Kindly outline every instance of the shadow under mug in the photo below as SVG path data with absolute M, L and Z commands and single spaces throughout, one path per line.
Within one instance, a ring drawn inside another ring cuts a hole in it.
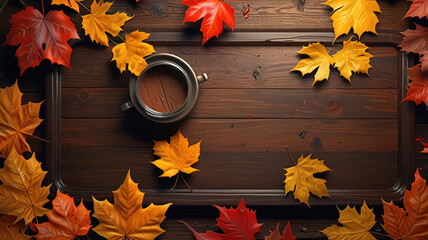
M 189 114 L 196 104 L 199 94 L 199 84 L 208 80 L 207 74 L 198 75 L 197 77 L 190 65 L 182 59 L 172 54 L 163 53 L 159 53 L 148 56 L 145 59 L 148 65 L 138 77 L 134 75 L 130 78 L 129 87 L 130 98 L 131 100 L 121 105 L 121 111 L 125 111 L 134 107 L 146 118 L 155 122 L 164 123 L 169 123 L 181 120 Z M 175 74 L 177 80 L 183 81 L 187 90 L 186 97 L 181 105 L 171 111 L 164 112 L 155 110 L 149 106 L 143 101 L 141 89 L 146 74 L 151 70 L 158 67 L 166 67 L 172 69 L 173 75 Z

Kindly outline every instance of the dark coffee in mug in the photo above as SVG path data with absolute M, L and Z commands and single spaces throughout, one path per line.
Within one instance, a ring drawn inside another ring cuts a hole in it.
M 139 90 L 139 94 L 142 101 L 147 107 L 159 112 L 171 112 L 183 105 L 187 96 L 187 84 L 185 76 L 179 70 L 168 65 L 156 65 L 147 70 L 140 83 Z

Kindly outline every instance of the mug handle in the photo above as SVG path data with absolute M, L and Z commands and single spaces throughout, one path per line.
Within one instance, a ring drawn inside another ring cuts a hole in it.
M 129 101 L 125 103 L 120 106 L 121 111 L 123 112 L 135 106 L 133 104 L 131 101 Z
M 208 75 L 206 73 L 202 73 L 204 74 L 197 76 L 197 80 L 199 84 L 200 84 L 208 80 Z

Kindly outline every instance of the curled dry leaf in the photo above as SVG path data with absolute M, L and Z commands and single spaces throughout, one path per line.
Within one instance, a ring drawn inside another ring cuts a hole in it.
M 163 205 L 157 205 L 151 204 L 146 208 L 142 208 L 144 193 L 140 192 L 137 184 L 131 178 L 129 170 L 123 184 L 122 184 L 117 191 L 113 191 L 114 201 L 114 205 L 107 201 L 109 200 L 99 201 L 93 197 L 94 207 L 94 217 L 98 219 L 100 223 L 93 229 L 96 232 L 100 235 L 110 240 L 152 240 L 165 231 L 159 226 L 165 218 L 165 214 L 171 203 Z
M 25 235 L 25 224 L 21 221 L 16 222 L 16 217 L 3 214 L 0 218 L 0 239 L 5 240 L 29 240 L 33 237 Z
M 5 44 L 13 46 L 19 46 L 15 55 L 18 59 L 18 64 L 20 68 L 21 74 L 28 68 L 38 66 L 42 60 L 47 59 L 54 63 L 60 64 L 71 69 L 70 60 L 72 50 L 67 42 L 71 39 L 79 39 L 76 28 L 68 16 L 61 11 L 50 11 L 44 16 L 37 10 L 30 6 L 23 10 L 13 15 L 9 21 L 12 26 L 10 31 L 7 36 Z
M 159 177 L 168 177 L 170 178 L 178 174 L 181 172 L 188 174 L 192 173 L 199 170 L 190 166 L 194 164 L 199 161 L 200 149 L 200 142 L 190 146 L 188 140 L 178 131 L 175 135 L 170 138 L 170 144 L 166 141 L 154 141 L 153 153 L 161 158 L 152 162 L 156 166 L 164 171 Z M 177 177 L 178 180 L 179 175 Z
M 98 4 L 95 0 L 94 1 L 91 6 L 91 13 L 86 15 L 82 16 L 82 26 L 85 30 L 85 35 L 89 35 L 90 39 L 105 46 L 109 46 L 108 42 L 108 38 L 106 32 L 111 34 L 113 36 L 117 36 L 123 29 L 121 28 L 125 22 L 131 19 L 133 17 L 128 17 L 126 13 L 118 12 L 112 15 L 107 15 L 106 13 L 109 9 L 113 3 L 109 2 L 104 3 L 104 1 L 100 0 Z
M 406 190 L 404 196 L 404 201 L 403 201 L 405 210 L 395 205 L 392 201 L 388 203 L 383 200 L 384 213 L 383 217 L 384 223 L 383 227 L 388 234 L 392 239 L 413 240 L 423 240 L 428 239 L 428 190 L 426 180 L 421 177 L 418 168 L 415 174 L 415 180 L 411 186 L 411 190 Z
M 296 239 L 293 235 L 291 229 L 290 223 L 289 221 L 284 229 L 282 237 L 279 231 L 279 222 L 278 224 L 274 230 L 273 232 L 272 230 L 269 236 L 265 236 L 265 240 L 296 240 Z
M 83 204 L 83 200 L 76 208 L 73 198 L 58 191 L 54 200 L 52 201 L 53 209 L 47 213 L 47 215 L 49 222 L 39 224 L 35 224 L 37 231 L 37 235 L 36 236 L 37 240 L 50 240 L 54 239 L 69 240 L 74 240 L 78 236 L 82 236 L 86 235 L 91 227 L 90 211 L 87 210 Z
M 360 37 L 365 32 L 371 32 L 376 33 L 375 27 L 379 21 L 375 13 L 376 12 L 381 12 L 378 4 L 376 0 L 329 0 L 324 3 L 334 9 L 331 19 L 333 20 L 333 26 L 335 35 L 334 42 L 341 34 L 348 34 L 352 27 L 355 33 Z
M 44 178 L 47 172 L 41 169 L 41 163 L 37 161 L 34 152 L 31 158 L 27 160 L 16 152 L 13 148 L 8 157 L 4 163 L 4 167 L 0 171 L 0 180 L 3 184 L 0 187 L 0 213 L 17 216 L 17 220 L 24 219 L 26 224 L 30 223 L 36 216 L 41 216 L 47 213 L 49 210 L 43 207 L 49 200 L 48 199 L 50 185 L 47 187 L 41 187 Z
M 339 210 L 340 216 L 338 220 L 342 226 L 334 225 L 323 230 L 321 232 L 327 236 L 331 240 L 343 239 L 356 240 L 376 240 L 376 238 L 370 233 L 370 229 L 376 224 L 375 217 L 372 209 L 369 209 L 366 203 L 364 201 L 361 211 L 360 215 L 354 207 L 347 206 L 344 210 Z
M 302 59 L 291 71 L 300 71 L 304 77 L 304 75 L 312 72 L 318 68 L 318 69 L 315 75 L 315 79 L 313 85 L 317 82 L 326 79 L 328 80 L 330 72 L 330 66 L 333 62 L 333 59 L 323 45 L 318 42 L 313 44 L 311 42 L 306 48 L 305 46 L 297 53 L 301 54 L 308 55 L 309 58 Z
M 113 55 L 112 61 L 116 61 L 116 65 L 119 69 L 122 72 L 126 70 L 126 66 L 128 65 L 128 70 L 137 76 L 147 67 L 147 63 L 144 58 L 144 57 L 155 53 L 153 46 L 147 43 L 141 42 L 147 39 L 151 35 L 148 33 L 140 32 L 138 30 L 126 35 L 126 39 L 125 42 L 117 45 L 112 49 Z
M 353 72 L 360 73 L 364 73 L 368 75 L 368 70 L 372 67 L 370 64 L 370 58 L 374 56 L 370 54 L 365 51 L 369 48 L 365 44 L 358 41 L 352 41 L 351 38 L 344 42 L 343 43 L 343 49 L 336 53 L 333 57 L 334 65 L 340 72 L 342 76 L 346 78 L 350 82 L 351 82 L 350 78 Z
M 42 102 L 38 103 L 34 103 L 30 102 L 24 105 L 21 105 L 22 94 L 19 89 L 17 82 L 12 86 L 4 89 L 0 89 L 0 157 L 6 158 L 13 148 L 21 155 L 27 151 L 32 151 L 29 145 L 26 141 L 27 136 L 31 136 L 43 120 L 39 118 L 39 113 Z
M 195 22 L 203 18 L 200 30 L 203 34 L 203 40 L 202 44 L 204 44 L 206 41 L 215 36 L 218 38 L 218 36 L 223 30 L 223 22 L 233 30 L 234 30 L 234 24 L 235 20 L 234 15 L 235 11 L 231 6 L 224 2 L 219 0 L 184 0 L 180 3 L 189 6 L 189 7 L 185 13 L 185 18 L 183 23 L 190 22 Z
M 225 234 L 209 231 L 202 233 L 196 232 L 190 225 L 183 221 L 181 221 L 194 235 L 197 240 L 218 240 L 222 239 L 245 240 L 255 240 L 255 234 L 260 231 L 263 224 L 257 223 L 256 212 L 247 208 L 243 199 L 242 199 L 240 203 L 236 209 L 232 208 L 228 209 L 225 207 L 221 207 L 214 205 L 220 212 L 220 216 L 217 220 L 217 225 Z
M 76 2 L 81 2 L 85 0 L 52 0 L 51 5 L 64 5 L 70 8 L 76 10 L 74 11 L 80 12 L 79 4 Z
M 330 197 L 327 191 L 326 180 L 314 177 L 313 174 L 317 173 L 321 173 L 327 171 L 332 171 L 328 167 L 324 165 L 324 161 L 316 159 L 311 159 L 311 154 L 304 158 L 303 155 L 299 158 L 297 164 L 296 164 L 290 153 L 290 157 L 291 157 L 295 166 L 289 168 L 283 169 L 287 171 L 285 181 L 285 196 L 289 192 L 294 191 L 294 198 L 299 200 L 300 202 L 310 206 L 308 202 L 310 192 L 320 198 L 324 196 L 325 197 Z

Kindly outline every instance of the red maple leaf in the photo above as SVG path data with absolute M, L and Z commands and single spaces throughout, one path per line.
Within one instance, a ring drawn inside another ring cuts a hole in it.
M 67 195 L 57 191 L 57 196 L 52 202 L 53 208 L 47 215 L 49 222 L 39 224 L 35 224 L 37 231 L 36 239 L 41 240 L 49 240 L 53 239 L 70 240 L 76 239 L 76 236 L 82 236 L 86 235 L 91 227 L 90 211 L 86 209 L 82 202 L 76 207 L 73 198 Z
M 195 22 L 203 18 L 200 30 L 203 34 L 203 44 L 209 39 L 215 36 L 218 38 L 218 36 L 223 30 L 223 22 L 230 27 L 233 32 L 234 28 L 234 10 L 231 6 L 224 2 L 217 0 L 184 0 L 180 3 L 189 6 L 189 7 L 185 13 L 185 18 L 183 23 L 190 22 Z
M 6 40 L 5 44 L 13 46 L 19 46 L 15 55 L 18 59 L 18 64 L 22 74 L 27 68 L 38 66 L 43 59 L 48 59 L 53 63 L 57 63 L 65 66 L 71 69 L 70 60 L 72 50 L 67 41 L 74 38 L 79 38 L 75 27 L 68 16 L 61 11 L 51 11 L 45 16 L 41 14 L 38 10 L 30 6 L 23 10 L 13 15 L 9 21 L 12 25 Z
M 408 29 L 402 33 L 404 36 L 400 45 L 398 46 L 402 48 L 402 51 L 417 53 L 423 53 L 427 51 L 428 51 L 428 28 L 417 24 L 414 25 L 416 25 L 416 29 L 414 30 Z
M 199 233 L 194 230 L 190 225 L 184 222 L 180 221 L 185 224 L 188 229 L 193 233 L 197 240 L 231 240 L 229 239 L 238 240 L 255 240 L 255 234 L 260 231 L 262 224 L 257 223 L 256 212 L 246 208 L 244 200 L 242 198 L 241 202 L 236 209 L 230 208 L 221 207 L 214 205 L 220 212 L 220 216 L 217 220 L 217 226 L 223 230 L 224 234 L 218 233 L 212 231 L 208 231 L 204 233 Z
M 421 177 L 418 168 L 415 174 L 415 180 L 411 186 L 411 190 L 406 190 L 403 203 L 406 210 L 403 209 L 395 205 L 392 201 L 389 203 L 383 201 L 384 215 L 383 214 L 384 225 L 383 227 L 388 234 L 392 239 L 415 240 L 419 240 L 428 239 L 428 189 L 425 180 Z
M 406 98 L 402 100 L 402 102 L 407 101 L 413 101 L 417 104 L 421 104 L 423 102 L 428 105 L 428 72 L 421 72 L 421 64 L 418 64 L 413 67 L 409 68 L 408 71 L 409 78 L 412 82 L 409 85 Z
M 413 2 L 410 7 L 403 19 L 407 18 L 408 17 L 414 17 L 423 18 L 427 16 L 428 16 L 428 1 L 426 0 L 407 0 Z
M 295 240 L 297 239 L 293 236 L 290 224 L 290 222 L 289 221 L 284 229 L 282 237 L 279 231 L 279 223 L 273 231 L 271 231 L 270 235 L 265 237 L 265 240 Z

